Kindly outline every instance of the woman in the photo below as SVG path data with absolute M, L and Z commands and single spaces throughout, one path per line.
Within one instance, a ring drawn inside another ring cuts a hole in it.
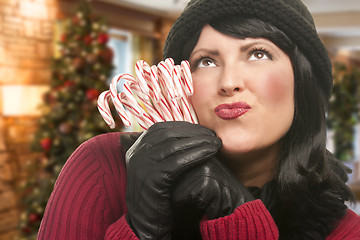
M 344 202 L 352 199 L 351 191 L 345 184 L 347 177 L 346 169 L 326 150 L 325 114 L 332 85 L 330 60 L 316 33 L 312 17 L 300 0 L 285 1 L 279 0 L 192 0 L 170 31 L 164 50 L 164 57 L 171 57 L 178 63 L 185 58 L 190 62 L 195 90 L 192 100 L 200 125 L 183 122 L 168 122 L 155 124 L 142 134 L 111 133 L 102 135 L 89 140 L 77 149 L 64 166 L 48 204 L 39 233 L 39 239 L 319 239 L 360 239 L 359 217 L 345 206 Z

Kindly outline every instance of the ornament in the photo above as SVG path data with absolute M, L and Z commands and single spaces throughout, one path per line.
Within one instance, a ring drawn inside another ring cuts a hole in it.
M 56 164 L 58 165 L 55 165 L 54 170 L 54 174 L 55 172 L 57 176 L 60 172 L 62 168 L 62 165 Z
M 108 64 L 112 62 L 113 56 L 113 52 L 111 48 L 107 48 L 103 50 L 102 50 L 99 54 L 106 64 Z
M 69 134 L 71 131 L 71 127 L 69 123 L 65 122 L 63 124 L 62 122 L 59 126 L 59 131 L 64 134 Z
M 105 81 L 107 79 L 106 75 L 102 74 L 100 76 L 100 80 Z
M 31 233 L 31 228 L 29 226 L 25 226 L 27 227 L 22 228 L 22 231 L 26 234 L 27 234 Z
M 80 21 L 80 19 L 79 18 L 75 16 L 76 17 L 73 17 L 72 21 L 74 25 L 78 25 Z
M 58 79 L 62 81 L 63 79 L 64 81 L 64 76 L 60 73 L 58 73 Z
M 86 57 L 86 61 L 91 64 L 95 63 L 97 59 L 97 55 L 95 54 L 90 53 L 90 55 L 89 53 Z
M 52 93 L 50 92 L 48 92 L 43 95 L 43 100 L 44 102 L 52 104 L 53 103 L 55 99 Z
M 85 36 L 83 40 L 86 45 L 90 45 L 92 43 L 93 39 L 91 36 L 92 35 L 88 35 L 86 36 Z
M 100 93 L 97 89 L 88 89 L 86 92 L 86 98 L 91 101 L 94 100 L 96 100 L 98 97 Z
M 65 59 L 64 57 L 64 60 L 66 64 L 70 64 L 72 60 L 70 57 L 66 57 Z
M 109 38 L 108 34 L 104 33 L 102 33 L 98 35 L 97 42 L 100 44 L 106 44 L 108 42 Z
M 70 50 L 68 48 L 62 47 L 60 51 L 61 51 L 61 55 L 64 56 L 68 55 L 70 52 Z
M 84 95 L 83 91 L 77 91 L 76 96 L 75 94 L 74 100 L 77 102 L 81 102 L 83 100 L 84 96 Z
M 75 85 L 76 84 L 72 81 L 67 80 L 67 81 L 64 82 L 64 87 L 70 88 L 71 87 Z
M 40 142 L 41 147 L 45 152 L 46 150 L 46 152 L 50 150 L 52 145 L 52 141 L 51 138 L 46 137 L 46 138 L 41 139 Z
M 78 13 L 76 14 L 79 19 L 82 19 L 84 17 L 83 13 L 79 11 L 80 12 L 76 12 Z
M 60 38 L 60 42 L 62 43 L 66 42 L 67 39 L 67 35 L 66 34 L 62 34 Z
M 95 30 L 98 30 L 100 26 L 99 23 L 96 22 L 92 24 L 92 28 Z
M 95 79 L 99 78 L 99 74 L 98 71 L 92 71 L 90 74 L 91 79 L 97 80 Z
M 96 71 L 97 70 L 101 69 L 101 65 L 98 63 L 97 63 L 93 65 L 93 67 Z
M 81 39 L 81 35 L 77 34 L 76 34 L 74 38 L 76 41 L 80 41 Z
M 33 224 L 34 223 L 40 220 L 40 216 L 39 215 L 35 213 L 31 213 L 30 215 L 29 213 L 29 223 Z
M 74 57 L 73 63 L 73 67 L 77 70 L 81 69 L 85 66 L 86 62 L 85 64 L 85 59 L 80 57 L 76 57 L 75 59 Z
M 98 55 L 100 52 L 100 48 L 96 46 L 95 46 L 92 51 L 94 54 Z
M 104 24 L 101 28 L 102 31 L 106 32 L 108 29 L 109 28 L 105 25 Z

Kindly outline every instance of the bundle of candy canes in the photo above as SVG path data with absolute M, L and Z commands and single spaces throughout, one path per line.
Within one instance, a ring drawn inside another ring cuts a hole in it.
M 145 130 L 155 123 L 165 121 L 187 121 L 193 123 L 198 122 L 195 112 L 188 98 L 193 94 L 193 88 L 190 67 L 188 61 L 182 61 L 180 65 L 175 65 L 173 59 L 169 58 L 156 65 L 150 66 L 145 61 L 141 60 L 136 63 L 135 70 L 136 77 L 126 73 L 117 75 L 112 79 L 109 90 L 103 92 L 99 95 L 97 103 L 99 111 L 103 118 L 110 128 L 115 128 L 115 122 L 112 116 L 109 106 L 109 101 L 112 101 L 116 110 L 125 126 L 127 127 L 131 126 L 131 121 L 127 113 L 132 114 L 139 125 Z M 119 93 L 117 90 L 117 83 L 122 80 L 124 81 L 123 91 Z

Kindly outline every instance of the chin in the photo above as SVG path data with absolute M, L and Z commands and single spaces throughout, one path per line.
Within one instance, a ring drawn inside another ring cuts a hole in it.
M 254 148 L 247 143 L 234 141 L 227 141 L 222 139 L 223 143 L 222 145 L 221 152 L 226 155 L 235 155 L 249 152 Z

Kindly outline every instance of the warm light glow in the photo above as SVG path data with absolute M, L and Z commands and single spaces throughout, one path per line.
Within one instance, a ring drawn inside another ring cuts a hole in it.
M 50 88 L 48 86 L 32 85 L 3 85 L 0 89 L 1 89 L 2 103 L 3 104 L 2 108 L 4 116 L 36 116 L 40 115 L 39 105 L 43 102 L 42 98 L 43 94 Z

